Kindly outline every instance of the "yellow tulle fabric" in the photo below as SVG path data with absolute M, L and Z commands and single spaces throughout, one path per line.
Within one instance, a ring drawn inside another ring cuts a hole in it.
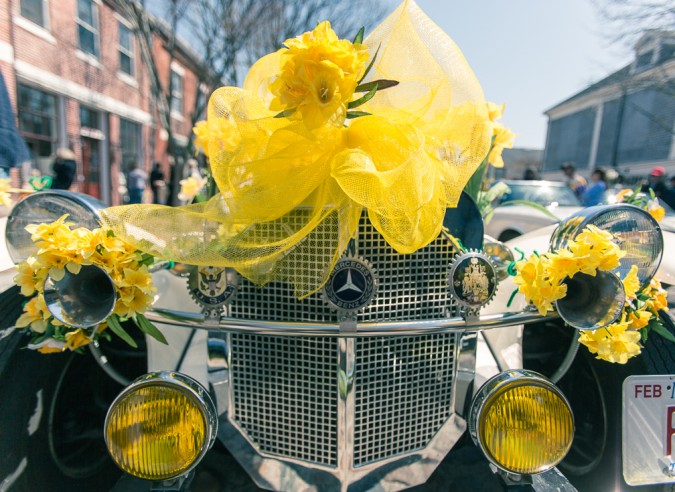
M 366 80 L 398 80 L 400 85 L 380 91 L 359 109 L 372 114 L 338 124 L 306 125 L 297 115 L 277 119 L 278 100 L 270 89 L 280 73 L 284 49 L 261 58 L 251 69 L 243 88 L 223 87 L 211 95 L 206 126 L 199 129 L 200 143 L 204 145 L 220 193 L 205 203 L 173 208 L 149 204 L 107 208 L 102 215 L 107 226 L 151 254 L 189 264 L 231 266 L 258 285 L 275 280 L 292 283 L 299 298 L 320 289 L 356 231 L 362 210 L 367 209 L 369 220 L 395 250 L 405 255 L 425 246 L 439 235 L 446 208 L 456 206 L 464 185 L 487 155 L 493 130 L 481 87 L 457 46 L 410 0 L 399 7 L 363 42 L 372 58 L 379 47 L 379 54 Z

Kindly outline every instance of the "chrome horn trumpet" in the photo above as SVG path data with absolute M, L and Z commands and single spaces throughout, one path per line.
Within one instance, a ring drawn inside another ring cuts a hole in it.
M 618 319 L 624 306 L 626 296 L 623 284 L 617 275 L 612 273 L 598 270 L 595 276 L 584 274 L 579 272 L 572 277 L 568 277 L 563 281 L 567 286 L 567 293 L 566 297 L 556 302 L 556 308 L 561 318 L 569 325 L 580 330 L 596 330 L 609 325 Z
M 44 291 L 44 298 L 48 310 L 56 319 L 68 325 L 79 328 L 86 328 L 94 326 L 105 320 L 113 311 L 117 296 L 112 278 L 100 267 L 93 265 L 82 266 L 78 274 L 71 273 L 66 270 L 63 278 L 57 281 L 50 277 L 46 279 Z

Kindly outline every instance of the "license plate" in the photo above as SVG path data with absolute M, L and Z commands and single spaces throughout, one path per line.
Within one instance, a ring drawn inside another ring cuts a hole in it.
M 656 375 L 652 376 L 630 376 L 623 382 L 623 452 L 623 473 L 625 481 L 630 485 L 641 485 L 661 483 L 675 483 L 675 463 L 673 459 L 675 454 L 675 375 Z

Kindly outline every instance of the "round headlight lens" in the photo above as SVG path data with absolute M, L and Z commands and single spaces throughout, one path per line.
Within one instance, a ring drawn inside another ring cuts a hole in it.
M 471 420 L 472 424 L 471 433 L 488 459 L 500 468 L 508 472 L 520 474 L 535 474 L 549 470 L 560 462 L 570 449 L 574 432 L 573 416 L 569 404 L 557 388 L 541 376 L 530 371 L 511 371 L 499 375 L 487 382 L 479 391 L 473 403 Z
M 195 381 L 185 375 L 173 373 L 154 373 L 140 378 L 119 395 L 109 410 L 105 425 L 105 440 L 112 458 L 121 469 L 136 477 L 149 480 L 166 480 L 186 473 L 198 463 L 214 441 L 217 424 L 215 408 L 207 392 Z
M 7 220 L 6 231 L 6 238 L 7 248 L 10 256 L 15 263 L 23 261 L 36 252 L 37 248 L 31 239 L 31 235 L 24 229 L 27 225 L 53 222 L 65 214 L 69 215 L 69 220 L 78 226 L 93 229 L 99 227 L 99 210 L 105 207 L 103 203 L 89 196 L 57 190 L 50 190 L 33 193 L 25 197 L 14 205 Z
M 590 224 L 591 224 L 614 235 L 615 241 L 626 254 L 621 260 L 620 266 L 614 272 L 623 280 L 634 264 L 638 267 L 638 275 L 642 289 L 649 283 L 659 266 L 663 251 L 663 239 L 659 223 L 646 211 L 633 205 L 621 204 L 619 205 L 604 205 L 586 208 L 564 220 L 554 232 L 551 241 L 551 251 L 563 248 Z

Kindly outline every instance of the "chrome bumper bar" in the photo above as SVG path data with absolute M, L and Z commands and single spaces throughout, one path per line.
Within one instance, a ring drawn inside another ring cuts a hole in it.
M 312 336 L 357 337 L 395 335 L 413 336 L 418 335 L 457 332 L 468 332 L 527 324 L 549 319 L 558 319 L 556 312 L 543 317 L 536 312 L 503 313 L 464 318 L 460 317 L 423 321 L 398 321 L 371 323 L 356 323 L 352 319 L 339 324 L 273 322 L 245 319 L 237 319 L 222 317 L 218 320 L 211 319 L 200 313 L 191 313 L 157 308 L 146 314 L 148 320 L 173 326 L 207 330 L 282 336 Z

